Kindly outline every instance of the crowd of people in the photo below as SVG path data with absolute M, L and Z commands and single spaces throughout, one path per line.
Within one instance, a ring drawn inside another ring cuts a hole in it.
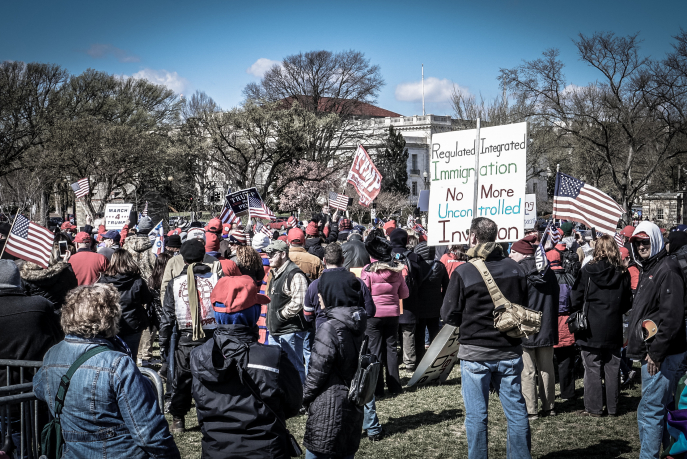
M 55 414 L 55 396 L 67 369 L 83 354 L 100 346 L 107 347 L 73 375 L 60 416 L 65 457 L 131 457 L 180 457 L 172 434 L 185 432 L 188 413 L 195 406 L 204 457 L 287 458 L 297 454 L 302 443 L 307 458 L 353 458 L 363 437 L 377 443 L 387 435 L 377 415 L 377 400 L 404 392 L 399 370 L 416 371 L 443 326 L 458 326 L 461 381 L 469 459 L 488 457 L 487 415 L 490 390 L 497 393 L 508 422 L 507 458 L 531 458 L 531 421 L 556 414 L 556 398 L 576 400 L 576 362 L 583 363 L 584 407 L 579 416 L 617 416 L 621 388 L 641 380 L 642 397 L 637 408 L 641 458 L 658 458 L 663 448 L 671 448 L 664 418 L 686 368 L 685 285 L 682 266 L 687 266 L 687 227 L 678 227 L 664 233 L 649 220 L 623 229 L 615 236 L 590 237 L 570 222 L 528 230 L 524 238 L 511 244 L 497 243 L 497 225 L 488 218 L 473 219 L 468 245 L 427 246 L 427 230 L 411 218 L 405 223 L 376 220 L 366 227 L 325 209 L 305 222 L 289 217 L 286 230 L 268 235 L 254 227 L 219 221 L 180 223 L 165 236 L 164 253 L 154 254 L 151 219 L 134 215 L 121 231 L 107 231 L 97 221 L 79 231 L 67 222 L 58 229 L 48 269 L 3 253 L 0 263 L 0 315 L 6 330 L 0 338 L 0 358 L 44 361 L 33 380 L 35 395 L 47 404 L 42 421 Z M 538 332 L 518 338 L 495 327 L 493 293 L 473 261 L 481 260 L 506 300 L 541 314 Z M 364 339 L 383 367 L 370 402 L 358 407 L 348 396 Z M 155 390 L 137 368 L 156 364 L 165 383 L 164 406 L 158 406 Z M 300 414 L 308 414 L 304 438 L 294 439 L 285 420 Z M 0 381 L 17 384 L 18 374 L 0 369 Z M 0 248 L 9 232 L 9 225 L 0 224 Z M 546 264 L 536 257 L 539 249 L 545 249 Z M 159 360 L 152 351 L 154 342 L 159 342 Z

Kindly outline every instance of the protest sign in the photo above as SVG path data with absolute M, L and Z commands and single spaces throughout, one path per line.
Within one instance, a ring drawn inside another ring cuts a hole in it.
M 262 198 L 255 187 L 241 190 L 227 194 L 225 205 L 230 206 L 236 216 L 242 216 L 248 214 L 248 197 L 252 196 L 252 197 L 256 198 L 262 202 Z
M 531 229 L 536 227 L 537 218 L 536 201 L 536 194 L 525 194 L 525 212 L 524 229 Z
M 352 165 L 347 178 L 347 182 L 352 184 L 355 188 L 359 195 L 359 203 L 367 207 L 372 203 L 379 193 L 381 188 L 382 177 L 378 170 L 373 163 L 369 155 L 361 144 L 356 151 Z
M 526 175 L 527 122 L 508 125 L 482 128 L 480 132 L 479 155 L 479 187 L 476 197 L 474 188 L 476 129 L 433 134 L 432 138 L 430 166 L 432 181 L 428 217 L 428 245 L 464 244 L 469 242 L 469 229 L 473 216 L 473 205 L 476 198 L 476 217 L 487 217 L 497 223 L 497 242 L 515 241 L 523 237 L 524 223 Z
M 416 384 L 421 385 L 437 381 L 443 383 L 447 378 L 457 360 L 457 356 L 459 348 L 458 338 L 459 334 L 458 328 L 450 325 L 444 325 L 444 326 L 434 340 L 425 354 L 412 377 L 407 383 L 407 387 L 411 387 Z
M 128 222 L 133 204 L 107 204 L 105 208 L 104 218 L 105 222 L 105 228 L 108 230 L 121 230 Z

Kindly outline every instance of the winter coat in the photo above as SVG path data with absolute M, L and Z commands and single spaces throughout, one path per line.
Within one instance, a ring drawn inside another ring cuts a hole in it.
M 558 341 L 559 284 L 555 275 L 551 269 L 546 269 L 543 277 L 537 269 L 534 257 L 527 257 L 519 262 L 527 274 L 527 279 L 529 303 L 529 308 L 542 313 L 541 327 L 540 332 L 530 336 L 522 338 L 522 345 L 526 348 L 533 348 L 554 346 Z
M 120 295 L 120 302 L 122 313 L 119 323 L 119 335 L 129 335 L 141 332 L 148 326 L 148 320 L 146 310 L 144 305 L 152 306 L 153 297 L 144 281 L 139 274 L 123 274 L 125 275 L 111 276 L 103 275 L 97 282 L 111 284 L 116 287 Z
M 127 238 L 122 247 L 129 252 L 140 269 L 141 277 L 146 280 L 150 278 L 155 265 L 156 257 L 151 250 L 152 244 L 147 235 L 138 235 Z
M 565 272 L 560 265 L 557 268 L 550 265 L 550 269 L 554 272 L 559 286 L 558 313 L 558 343 L 553 348 L 558 348 L 572 346 L 575 344 L 575 337 L 569 330 L 566 322 L 570 314 L 570 306 L 571 302 L 570 298 L 573 284 L 575 280 L 571 274 Z
M 375 317 L 395 317 L 399 316 L 400 310 L 400 300 L 408 297 L 409 293 L 407 285 L 402 275 L 403 265 L 392 262 L 384 262 L 374 261 L 363 269 L 360 277 L 369 289 L 376 307 L 376 312 Z
M 90 249 L 78 249 L 77 252 L 71 255 L 68 262 L 71 265 L 77 279 L 79 286 L 86 285 L 93 285 L 107 268 L 109 264 L 107 260 L 103 255 L 92 252 Z
M 370 262 L 370 257 L 366 249 L 361 235 L 355 234 L 349 238 L 346 242 L 343 243 L 342 248 L 344 259 L 344 268 L 360 268 L 369 264 Z
M 24 262 L 20 268 L 20 272 L 25 293 L 30 296 L 42 296 L 52 303 L 54 311 L 59 313 L 65 301 L 68 291 L 78 286 L 78 282 L 70 264 L 65 262 L 60 261 L 50 266 L 46 269 L 31 262 Z
M 569 330 L 567 322 L 569 315 L 558 315 L 558 344 L 555 345 L 554 348 L 558 348 L 567 347 L 575 345 L 575 338 L 573 334 Z
M 404 263 L 410 264 L 410 270 L 406 267 L 402 273 L 404 277 L 413 276 L 416 287 L 414 291 L 409 291 L 409 295 L 403 302 L 403 313 L 399 317 L 399 324 L 412 324 L 416 323 L 416 314 L 424 305 L 424 300 L 422 297 L 420 287 L 422 281 L 429 273 L 429 266 L 420 255 L 413 252 L 403 251 L 397 248 L 392 248 L 392 256 L 398 256 L 400 260 L 404 257 L 408 260 Z
M 191 352 L 192 391 L 196 406 L 197 415 L 203 437 L 202 444 L 202 455 L 203 459 L 246 458 L 288 458 L 289 438 L 284 425 L 286 419 L 297 415 L 302 403 L 302 386 L 299 373 L 280 347 L 259 344 L 257 327 L 250 328 L 244 325 L 219 325 L 212 338 Z M 252 387 L 265 403 L 260 403 L 250 389 Z
M 348 399 L 348 391 L 358 366 L 358 356 L 364 335 L 367 320 L 363 309 L 352 307 L 336 307 L 327 310 L 327 320 L 317 329 L 312 349 L 308 373 L 304 384 L 303 403 L 309 414 L 306 424 L 304 439 L 304 444 L 307 449 L 314 452 L 342 456 L 352 455 L 357 451 L 360 443 L 363 419 L 363 408 L 352 404 Z
M 495 349 L 513 347 L 521 344 L 521 339 L 508 336 L 495 328 L 493 318 L 494 305 L 486 285 L 479 271 L 470 263 L 465 263 L 457 268 L 451 277 L 441 310 L 441 317 L 446 323 L 460 328 L 459 344 L 474 345 Z M 521 265 L 504 255 L 500 245 L 496 245 L 486 256 L 485 264 L 502 293 L 510 302 L 529 308 L 527 274 Z M 475 250 L 490 244 L 479 244 Z
M 459 259 L 455 254 L 450 252 L 443 254 L 440 260 L 446 268 L 450 280 L 450 278 L 454 270 L 459 266 L 465 263 L 465 261 Z
M 324 248 L 319 237 L 312 237 L 314 238 L 309 238 L 305 240 L 305 244 L 304 246 L 308 253 L 318 257 L 321 261 L 324 257 Z
M 449 277 L 446 268 L 440 261 L 433 260 L 430 264 L 430 271 L 428 275 L 419 287 L 419 296 L 422 300 L 415 312 L 416 318 L 439 318 L 442 304 L 449 282 Z
M 677 261 L 670 258 L 664 249 L 647 259 L 642 261 L 642 270 L 633 303 L 628 326 L 628 339 L 627 356 L 632 359 L 643 360 L 648 354 L 655 363 L 661 363 L 667 356 L 681 353 L 687 350 L 685 331 L 684 281 Z M 658 327 L 658 333 L 645 344 L 643 337 L 641 326 L 642 321 L 648 319 L 654 321 Z
M 428 246 L 426 241 L 421 241 L 413 248 L 413 252 L 421 256 L 425 261 L 429 263 L 435 259 L 435 246 Z
M 583 307 L 587 312 L 587 321 L 589 326 L 586 331 L 575 334 L 577 345 L 600 349 L 620 349 L 623 344 L 623 314 L 629 310 L 632 305 L 632 300 L 629 274 L 612 265 L 605 258 L 597 262 L 589 262 L 582 269 L 573 287 L 571 295 L 571 312 L 581 311 Z M 585 291 L 587 289 L 586 306 L 584 306 L 585 300 Z
M 303 247 L 291 247 L 289 250 L 289 259 L 297 265 L 309 279 L 311 281 L 319 278 L 322 272 L 322 262 L 320 258 L 307 252 Z

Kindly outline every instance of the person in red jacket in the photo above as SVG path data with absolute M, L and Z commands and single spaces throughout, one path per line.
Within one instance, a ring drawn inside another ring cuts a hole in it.
M 91 236 L 85 232 L 80 232 L 73 238 L 77 248 L 77 252 L 69 257 L 68 261 L 71 265 L 77 279 L 79 286 L 94 284 L 100 276 L 108 267 L 108 262 L 106 257 L 91 250 Z
M 441 256 L 440 262 L 445 266 L 448 274 L 449 280 L 454 270 L 459 266 L 464 263 L 467 257 L 464 253 L 463 246 L 461 245 L 453 245 L 449 247 L 449 252 L 448 252 Z

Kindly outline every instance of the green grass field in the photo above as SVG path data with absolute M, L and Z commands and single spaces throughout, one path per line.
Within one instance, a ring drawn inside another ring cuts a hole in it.
M 377 401 L 378 416 L 388 436 L 381 441 L 372 444 L 364 437 L 355 458 L 467 458 L 467 444 L 464 425 L 464 407 L 460 389 L 460 371 L 456 366 L 444 385 L 409 389 L 397 397 L 388 397 Z M 531 422 L 533 458 L 557 459 L 638 458 L 639 446 L 636 410 L 640 397 L 640 386 L 621 392 L 618 417 L 587 418 L 576 415 L 575 411 L 583 408 L 583 397 L 582 381 L 578 380 L 577 391 L 578 399 L 575 403 L 556 400 L 557 416 L 542 418 Z M 506 421 L 497 396 L 493 394 L 490 398 L 489 421 L 489 452 L 491 458 L 506 458 Z M 174 436 L 183 458 L 201 458 L 201 436 L 194 409 L 186 417 L 188 432 Z M 288 427 L 302 445 L 306 416 L 302 415 L 288 420 Z M 404 384 L 410 377 L 411 373 L 400 371 Z

